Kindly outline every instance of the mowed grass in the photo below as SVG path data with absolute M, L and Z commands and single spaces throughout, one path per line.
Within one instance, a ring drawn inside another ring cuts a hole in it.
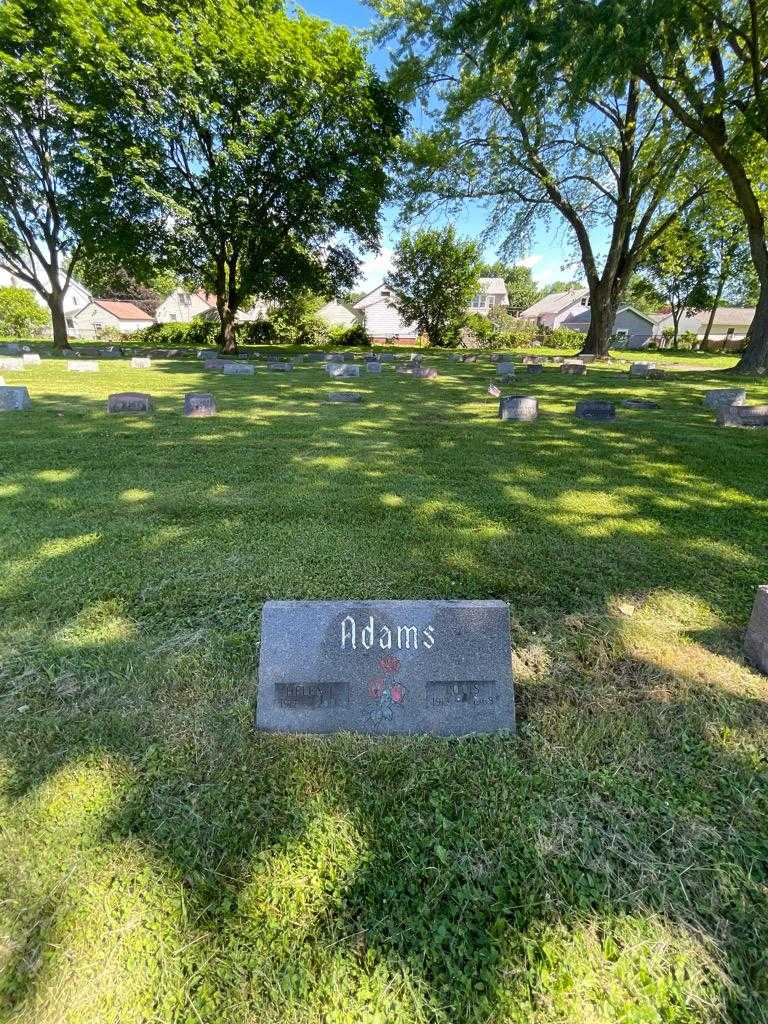
M 4 378 L 30 388 L 33 410 L 0 416 L 0 1020 L 5 1024 L 168 1022 L 233 1024 L 671 1022 L 768 1021 L 768 792 L 766 680 L 743 663 L 741 643 L 756 584 L 768 581 L 768 431 L 720 430 L 700 401 L 706 388 L 735 384 L 718 358 L 658 383 L 631 382 L 614 367 L 591 367 L 583 380 L 547 370 L 507 389 L 539 397 L 542 417 L 533 425 L 500 423 L 486 389 L 493 371 L 427 354 L 441 377 L 419 381 L 393 373 L 331 384 L 318 366 L 237 378 L 207 373 L 194 361 L 159 362 L 146 372 L 104 360 L 97 375 L 68 373 L 59 360 Z M 261 604 L 269 598 L 504 598 L 511 608 L 520 735 L 446 740 L 258 735 L 252 725 Z M 613 425 L 584 424 L 571 415 L 579 397 L 659 400 L 659 412 L 622 411 Z M 105 397 L 118 390 L 148 390 L 157 403 L 151 418 L 106 416 Z M 183 393 L 211 389 L 221 408 L 215 419 L 187 420 L 180 415 Z M 327 388 L 363 390 L 362 406 L 323 405 Z M 767 382 L 747 382 L 750 400 L 768 402 Z

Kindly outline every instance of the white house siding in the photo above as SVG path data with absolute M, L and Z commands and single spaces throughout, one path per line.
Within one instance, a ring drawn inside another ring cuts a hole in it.
M 147 315 L 144 319 L 122 319 L 92 301 L 87 307 L 67 318 L 70 331 L 75 337 L 84 338 L 96 337 L 101 329 L 108 328 L 113 328 L 125 334 L 129 334 L 152 325 L 155 321 Z
M 180 288 L 170 294 L 157 308 L 155 318 L 158 323 L 166 323 L 171 322 L 188 323 L 197 315 L 205 312 L 211 308 L 211 304 L 207 302 L 197 293 L 189 293 Z
M 380 341 L 385 341 L 397 339 L 414 340 L 418 337 L 418 330 L 416 324 L 404 322 L 397 310 L 391 303 L 390 294 L 382 285 L 375 289 L 356 304 L 354 309 L 361 313 L 366 331 L 373 340 Z
M 64 294 L 64 309 L 67 314 L 84 308 L 91 300 L 91 295 L 87 289 L 72 278 Z M 38 291 L 31 285 L 17 277 L 10 271 L 0 268 L 0 287 L 16 287 L 31 293 L 39 305 L 47 310 L 48 305 Z M 44 271 L 39 271 L 40 279 L 45 283 L 47 279 Z
M 352 326 L 358 322 L 357 316 L 350 308 L 341 303 L 334 301 L 330 301 L 317 311 L 317 316 L 322 319 L 331 326 L 336 326 L 347 327 Z

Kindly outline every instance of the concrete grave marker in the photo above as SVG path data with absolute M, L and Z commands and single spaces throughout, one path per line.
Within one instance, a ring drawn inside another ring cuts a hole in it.
M 626 399 L 621 402 L 622 407 L 638 410 L 656 410 L 660 408 L 659 403 L 650 400 L 636 399 Z
M 327 399 L 328 403 L 360 403 L 363 399 L 363 395 L 359 392 L 348 391 L 334 392 L 328 392 Z
M 501 376 L 507 375 L 514 376 L 515 372 L 515 367 L 513 363 L 508 361 L 497 361 L 496 366 L 496 373 Z
M 151 413 L 153 406 L 151 396 L 147 394 L 135 392 L 126 392 L 109 395 L 107 401 L 107 412 L 111 414 L 138 414 Z
M 329 733 L 346 730 L 377 735 L 433 734 L 447 736 L 515 730 L 514 692 L 512 679 L 508 605 L 500 601 L 270 601 L 263 606 L 256 720 L 257 729 L 274 732 Z
M 394 362 L 395 358 L 394 354 L 389 352 L 383 352 L 378 354 L 378 358 L 380 362 Z
M 0 370 L 17 372 L 22 371 L 25 369 L 23 358 L 11 357 L 9 358 L 0 358 Z
M 286 361 L 272 360 L 267 363 L 267 370 L 273 372 L 291 372 L 294 368 L 294 363 Z
M 535 375 L 543 373 L 544 369 L 543 364 L 539 363 L 528 363 L 525 368 L 527 373 Z
M 67 369 L 72 372 L 99 372 L 99 364 L 97 361 L 85 360 L 69 360 L 67 364 Z
M 204 392 L 194 392 L 185 394 L 184 399 L 184 407 L 183 412 L 184 416 L 197 418 L 208 417 L 215 415 L 217 411 L 215 401 L 213 394 Z
M 330 362 L 326 364 L 326 371 L 329 376 L 333 378 L 345 378 L 360 377 L 361 367 L 357 365 L 342 363 Z
M 721 405 L 716 411 L 717 421 L 720 426 L 750 428 L 768 428 L 768 405 L 734 405 Z
M 130 361 L 130 367 L 138 369 L 146 369 L 151 368 L 152 362 L 150 357 L 133 357 Z
M 229 362 L 225 362 L 222 368 L 224 375 L 253 375 L 255 371 L 254 367 L 245 363 Z
M 379 374 L 381 373 L 381 365 L 378 361 L 374 360 L 368 360 L 365 364 L 365 368 L 368 373 Z
M 31 408 L 31 400 L 28 392 L 27 387 L 0 386 L 0 412 L 15 411 L 23 411 Z
M 574 375 L 585 375 L 587 368 L 585 363 L 579 360 L 564 360 L 561 366 L 561 372 L 565 374 Z
M 650 372 L 656 369 L 656 364 L 652 362 L 633 362 L 630 367 L 629 372 L 631 377 L 642 378 L 646 378 L 649 376 Z
M 27 353 L 22 356 L 22 363 L 26 366 L 40 365 L 42 361 L 41 356 L 36 353 Z
M 720 389 L 713 389 L 706 392 L 702 403 L 708 408 L 716 412 L 719 407 L 731 405 L 744 405 L 746 402 L 746 390 L 738 388 L 724 388 Z
M 604 421 L 614 419 L 616 415 L 615 406 L 611 402 L 603 400 L 584 400 L 576 403 L 575 414 L 578 418 L 593 421 Z
M 538 402 L 536 398 L 531 396 L 513 396 L 501 397 L 499 404 L 499 418 L 504 421 L 515 421 L 530 422 L 536 420 L 538 416 Z
M 768 676 L 768 585 L 764 585 L 757 588 L 753 608 L 747 630 L 745 641 L 745 654 L 748 660 Z

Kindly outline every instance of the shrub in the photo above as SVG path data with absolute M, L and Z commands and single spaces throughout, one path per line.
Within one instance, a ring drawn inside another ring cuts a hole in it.
M 329 340 L 333 345 L 344 346 L 361 346 L 365 347 L 371 345 L 371 339 L 362 323 L 357 323 L 347 326 L 336 326 L 330 327 L 328 332 Z
M 547 327 L 539 326 L 536 333 L 536 343 L 547 347 L 566 350 L 575 349 L 579 350 L 583 347 L 585 340 L 585 334 L 577 330 L 561 327 L 553 330 Z
M 278 339 L 277 333 L 273 324 L 268 320 L 257 320 L 247 322 L 238 327 L 237 331 L 238 341 L 243 344 L 259 345 L 270 344 L 275 344 Z
M 163 348 L 167 347 L 172 348 L 185 346 L 198 347 L 203 347 L 218 343 L 219 326 L 218 321 L 196 318 L 188 323 L 173 322 L 153 325 L 136 332 L 131 336 L 132 340 L 140 344 L 146 344 Z
M 1 287 L 0 292 L 0 335 L 10 337 L 38 337 L 50 326 L 50 314 L 38 304 L 33 295 L 26 289 L 15 287 Z

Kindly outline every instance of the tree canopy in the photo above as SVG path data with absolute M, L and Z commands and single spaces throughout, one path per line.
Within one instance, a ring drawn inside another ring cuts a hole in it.
M 134 128 L 142 155 L 144 180 L 153 197 L 173 218 L 174 264 L 182 275 L 195 277 L 216 295 L 224 347 L 235 347 L 234 318 L 244 299 L 252 294 L 280 300 L 292 289 L 305 288 L 335 294 L 352 286 L 358 265 L 350 245 L 374 246 L 378 238 L 378 211 L 387 191 L 386 165 L 402 122 L 402 111 L 367 62 L 363 50 L 347 30 L 301 13 L 294 16 L 269 5 L 260 7 L 238 0 L 206 0 L 175 12 L 172 20 L 153 19 L 153 45 L 143 45 L 134 65 L 134 78 L 145 80 L 148 98 Z
M 393 270 L 386 276 L 385 285 L 392 290 L 395 306 L 406 321 L 416 323 L 420 333 L 426 336 L 432 345 L 442 346 L 455 341 L 466 317 L 468 307 L 478 288 L 478 280 L 482 266 L 479 248 L 474 242 L 460 239 L 452 226 L 437 230 L 421 230 L 402 236 L 395 252 Z

